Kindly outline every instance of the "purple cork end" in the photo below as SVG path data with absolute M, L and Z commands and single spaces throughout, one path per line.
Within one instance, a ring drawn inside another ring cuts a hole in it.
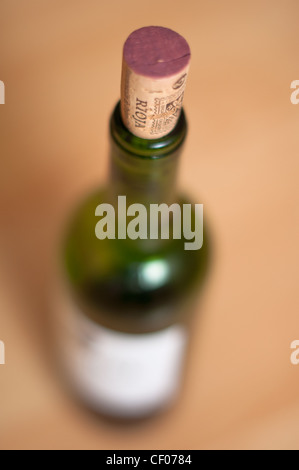
M 125 62 L 136 74 L 152 78 L 159 79 L 169 77 L 178 73 L 186 67 L 190 61 L 191 54 L 189 46 L 186 40 L 179 34 L 167 28 L 154 26 L 150 26 L 139 29 L 135 31 L 130 35 L 125 43 L 123 53 Z

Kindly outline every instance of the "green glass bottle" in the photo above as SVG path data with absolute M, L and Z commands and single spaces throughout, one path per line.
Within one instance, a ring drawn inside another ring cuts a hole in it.
M 107 186 L 92 194 L 77 211 L 68 230 L 63 249 L 63 275 L 70 306 L 64 312 L 63 360 L 67 377 L 78 394 L 90 407 L 102 413 L 117 417 L 132 418 L 146 416 L 173 403 L 180 389 L 192 314 L 192 307 L 205 278 L 208 264 L 208 244 L 205 236 L 203 246 L 199 249 L 186 249 L 186 243 L 190 243 L 190 238 L 183 235 L 182 223 L 184 210 L 188 208 L 194 235 L 197 225 L 195 205 L 176 192 L 176 179 L 179 160 L 187 129 L 184 111 L 180 110 L 176 124 L 170 132 L 159 138 L 144 139 L 131 133 L 124 124 L 121 113 L 121 104 L 118 102 L 110 121 L 110 174 Z M 141 204 L 147 214 L 146 225 L 142 232 L 136 217 Z M 160 212 L 153 231 L 152 207 L 166 209 L 163 219 Z M 173 207 L 180 210 L 181 218 L 174 216 Z M 102 227 L 102 237 L 97 234 L 97 223 Z M 106 217 L 110 207 L 114 220 Z

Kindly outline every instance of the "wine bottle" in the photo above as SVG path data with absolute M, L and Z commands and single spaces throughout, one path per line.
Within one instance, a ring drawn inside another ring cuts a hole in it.
M 88 197 L 76 212 L 68 229 L 63 246 L 62 269 L 67 306 L 63 310 L 61 343 L 63 347 L 61 354 L 66 376 L 75 391 L 88 406 L 101 413 L 114 417 L 137 418 L 149 415 L 174 403 L 180 390 L 189 337 L 193 303 L 204 281 L 208 264 L 208 248 L 206 238 L 202 246 L 191 246 L 190 235 L 198 236 L 200 218 L 195 206 L 176 191 L 176 181 L 179 159 L 187 131 L 187 125 L 182 103 L 190 59 L 190 49 L 185 39 L 174 31 L 160 27 L 145 27 L 133 32 L 126 41 L 123 52 L 121 99 L 114 109 L 110 121 L 110 168 L 108 184 Z

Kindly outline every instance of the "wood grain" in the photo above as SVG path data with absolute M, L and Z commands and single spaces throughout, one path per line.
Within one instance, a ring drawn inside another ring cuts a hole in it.
M 290 103 L 290 83 L 298 78 L 298 2 L 294 0 L 196 1 L 153 1 L 144 18 L 144 5 L 136 0 L 100 2 L 93 0 L 36 1 L 2 0 L 0 7 L 0 79 L 5 83 L 6 105 L 0 105 L 0 144 L 1 160 L 0 183 L 0 340 L 5 341 L 7 364 L 0 367 L 0 445 L 1 449 L 32 448 L 174 449 L 207 448 L 299 448 L 299 369 L 290 364 L 290 343 L 299 337 L 298 246 L 299 107 Z M 83 196 L 105 180 L 109 149 L 108 119 L 119 96 L 122 46 L 129 33 L 146 23 L 169 27 L 186 37 L 192 51 L 192 64 L 184 103 L 189 121 L 189 134 L 182 161 L 180 183 L 198 203 L 204 203 L 205 219 L 213 236 L 213 268 L 199 309 L 184 392 L 176 408 L 166 415 L 137 427 L 119 428 L 90 417 L 70 397 L 63 387 L 52 361 L 50 330 L 54 287 L 54 267 L 64 226 L 72 209 Z

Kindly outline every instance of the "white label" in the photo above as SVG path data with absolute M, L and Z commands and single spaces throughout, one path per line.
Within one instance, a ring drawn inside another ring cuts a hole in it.
M 71 376 L 71 380 L 81 396 L 95 408 L 117 415 L 137 415 L 144 414 L 171 402 L 175 397 L 179 387 L 187 337 L 185 329 L 181 326 L 176 325 L 155 333 L 136 335 L 121 333 L 103 328 L 80 314 L 75 314 L 72 326 L 68 324 L 69 336 L 69 341 L 64 342 L 66 349 L 65 353 L 67 369 Z

